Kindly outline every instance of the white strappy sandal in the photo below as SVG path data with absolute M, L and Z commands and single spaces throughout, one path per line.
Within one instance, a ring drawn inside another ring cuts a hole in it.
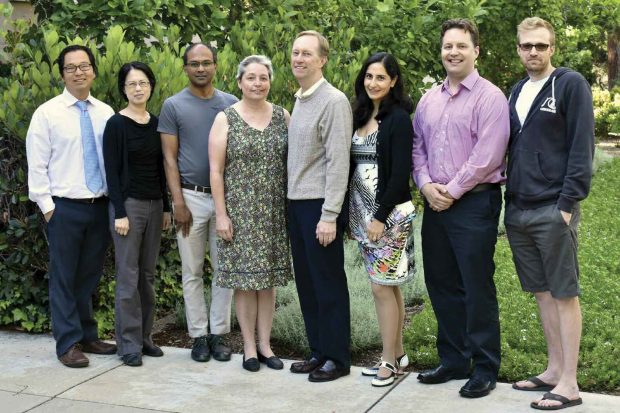
M 394 382 L 398 371 L 396 367 L 390 363 L 385 361 L 381 361 L 380 368 L 383 367 L 391 372 L 390 376 L 386 377 L 381 377 L 377 376 L 372 380 L 371 385 L 375 387 L 382 387 L 392 385 Z

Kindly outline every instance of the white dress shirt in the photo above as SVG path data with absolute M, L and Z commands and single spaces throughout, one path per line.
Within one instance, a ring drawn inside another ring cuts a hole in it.
M 36 203 L 44 214 L 56 208 L 51 196 L 81 199 L 102 196 L 107 194 L 102 147 L 103 132 L 107 121 L 114 113 L 111 107 L 89 95 L 87 99 L 89 114 L 95 135 L 96 145 L 103 182 L 103 188 L 97 193 L 92 192 L 86 187 L 80 121 L 81 110 L 74 104 L 79 100 L 65 89 L 62 94 L 51 99 L 37 108 L 32 117 L 26 139 L 28 174 L 29 198 Z

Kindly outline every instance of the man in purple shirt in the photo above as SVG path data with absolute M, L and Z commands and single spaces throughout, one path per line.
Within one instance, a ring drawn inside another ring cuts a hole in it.
M 498 221 L 502 202 L 500 184 L 504 182 L 505 154 L 509 136 L 509 116 L 507 100 L 499 89 L 478 74 L 474 64 L 479 52 L 477 27 L 468 20 L 456 19 L 443 22 L 441 38 L 442 62 L 447 73 L 446 80 L 426 93 L 417 105 L 414 122 L 413 159 L 413 177 L 425 200 L 422 228 L 422 246 L 426 285 L 438 323 L 437 349 L 442 363 L 437 368 L 422 373 L 417 377 L 422 383 L 433 384 L 472 376 L 459 392 L 464 397 L 484 397 L 494 390 L 500 363 L 500 337 L 498 307 L 493 277 L 495 267 L 493 258 L 497 236 Z

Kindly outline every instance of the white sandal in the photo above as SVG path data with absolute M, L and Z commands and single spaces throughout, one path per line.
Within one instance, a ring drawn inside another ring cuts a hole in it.
M 382 357 L 375 365 L 371 367 L 367 367 L 362 370 L 362 375 L 365 376 L 372 376 L 372 377 L 376 376 L 383 361 Z
M 406 368 L 409 364 L 409 359 L 406 353 L 405 353 L 399 357 L 396 358 L 396 366 L 398 370 L 397 374 L 399 375 L 403 375 L 404 373 L 404 368 Z
M 395 366 L 388 362 L 382 361 L 380 366 L 390 371 L 391 372 L 390 376 L 386 377 L 381 377 L 377 376 L 372 380 L 371 385 L 375 387 L 382 387 L 392 385 L 394 382 L 398 371 Z

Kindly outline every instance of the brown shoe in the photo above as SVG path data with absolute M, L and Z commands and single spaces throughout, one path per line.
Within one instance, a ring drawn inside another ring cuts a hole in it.
M 299 362 L 295 362 L 290 366 L 290 370 L 292 373 L 305 374 L 310 373 L 317 368 L 321 366 L 322 362 L 313 357 L 308 360 L 306 360 Z
M 58 357 L 59 361 L 66 366 L 72 368 L 79 368 L 88 366 L 89 362 L 88 358 L 74 345 L 68 350 L 68 351 L 61 356 Z
M 97 340 L 89 342 L 81 342 L 82 351 L 86 353 L 101 354 L 108 355 L 115 354 L 117 350 L 117 345 L 113 344 L 106 343 L 100 340 Z

